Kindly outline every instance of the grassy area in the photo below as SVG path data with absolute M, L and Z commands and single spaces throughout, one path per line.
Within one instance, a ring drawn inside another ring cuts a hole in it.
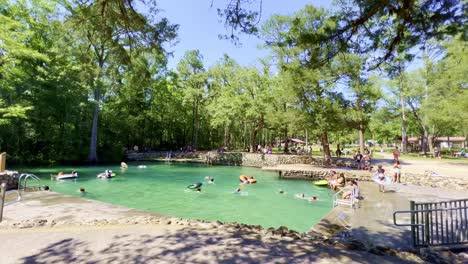
M 406 159 L 425 160 L 438 160 L 438 159 L 431 157 L 425 157 L 418 153 L 407 153 L 409 154 L 404 154 L 400 155 L 401 159 Z M 464 162 L 468 163 L 468 158 L 454 157 L 451 156 L 447 154 L 448 155 L 443 155 L 442 153 L 442 159 L 440 160 L 447 161 L 451 161 Z

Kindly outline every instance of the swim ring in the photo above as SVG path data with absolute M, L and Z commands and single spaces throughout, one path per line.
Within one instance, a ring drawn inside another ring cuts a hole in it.
M 328 181 L 326 180 L 321 180 L 313 182 L 314 185 L 317 186 L 326 186 L 328 185 Z
M 106 173 L 101 173 L 97 175 L 97 178 L 110 178 L 108 177 L 107 177 Z M 111 177 L 115 177 L 117 175 L 115 173 L 111 173 Z
M 239 179 L 242 183 L 247 183 L 252 184 L 257 183 L 257 180 L 255 178 L 245 175 L 241 175 L 240 174 Z
M 373 181 L 380 185 L 388 185 L 392 183 L 392 181 L 390 177 L 384 176 L 382 177 L 377 174 L 375 174 L 372 178 Z
M 197 189 L 201 187 L 202 185 L 202 183 L 197 183 L 189 185 L 186 187 L 189 189 Z

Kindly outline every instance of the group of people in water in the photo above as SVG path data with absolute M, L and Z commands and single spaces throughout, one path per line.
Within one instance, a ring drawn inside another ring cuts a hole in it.
M 239 177 L 240 183 L 238 187 L 234 192 L 234 193 L 238 194 L 242 194 L 243 192 L 243 185 L 249 184 L 253 184 L 257 183 L 257 179 L 252 176 L 240 175 Z M 186 187 L 186 188 L 197 192 L 201 192 L 202 190 L 203 183 L 202 182 L 198 182 L 198 183 L 191 184 Z M 210 176 L 206 176 L 204 179 L 206 184 L 215 184 L 215 182 L 214 178 Z
M 314 195 L 314 196 L 307 197 L 304 193 L 300 194 L 296 194 L 295 196 L 296 198 L 306 200 L 310 202 L 319 201 L 318 197 Z M 280 193 L 282 193 L 281 191 L 283 190 L 280 190 Z

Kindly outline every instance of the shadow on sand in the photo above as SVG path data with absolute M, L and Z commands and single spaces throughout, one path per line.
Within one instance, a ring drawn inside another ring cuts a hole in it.
M 327 260 L 333 263 L 412 263 L 396 257 L 385 257 L 374 255 L 364 251 L 352 251 L 320 244 L 312 241 L 276 239 L 263 239 L 258 233 L 242 231 L 222 232 L 222 234 L 215 229 L 198 229 L 187 227 L 176 231 L 164 231 L 158 235 L 142 234 L 126 234 L 120 230 L 121 235 L 109 235 L 107 241 L 92 242 L 84 236 L 79 238 L 72 237 L 55 242 L 43 247 L 35 254 L 25 257 L 21 261 L 25 263 L 122 263 L 312 263 Z M 377 234 L 383 239 L 392 239 L 384 234 Z

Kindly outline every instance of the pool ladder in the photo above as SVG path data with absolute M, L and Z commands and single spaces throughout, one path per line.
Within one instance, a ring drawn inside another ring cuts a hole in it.
M 36 188 L 36 189 L 40 189 L 40 180 L 36 175 L 32 174 L 21 174 L 19 178 L 18 179 L 18 189 L 13 190 L 9 191 L 6 191 L 6 183 L 2 183 L 0 186 L 0 223 L 2 220 L 3 214 L 3 210 L 4 206 L 10 205 L 14 203 L 19 202 L 22 198 L 22 190 L 24 193 L 27 189 L 27 183 L 29 179 L 30 179 L 34 180 L 37 184 L 37 186 L 33 186 L 29 188 L 33 189 Z M 17 196 L 16 200 L 8 203 L 5 203 L 5 196 L 7 192 L 13 192 L 15 191 L 17 192 Z
M 28 188 L 28 184 L 27 186 L 28 180 L 32 180 L 36 182 L 37 185 L 32 185 L 34 186 L 29 187 L 31 189 L 39 189 L 41 188 L 40 183 L 40 179 L 36 176 L 37 175 L 24 173 L 23 175 L 22 173 L 18 179 L 18 189 L 12 190 L 8 192 L 17 192 L 17 198 L 16 200 L 9 203 L 4 204 L 5 206 L 8 205 L 12 204 L 21 200 L 22 198 L 22 192 L 24 193 Z
M 353 191 L 353 189 L 349 187 L 344 187 L 333 195 L 333 207 L 337 207 L 339 205 L 349 206 L 354 209 L 354 208 L 359 206 L 358 202 L 360 201 L 355 197 L 354 193 L 351 193 L 349 199 L 342 199 L 341 197 L 345 191 Z

